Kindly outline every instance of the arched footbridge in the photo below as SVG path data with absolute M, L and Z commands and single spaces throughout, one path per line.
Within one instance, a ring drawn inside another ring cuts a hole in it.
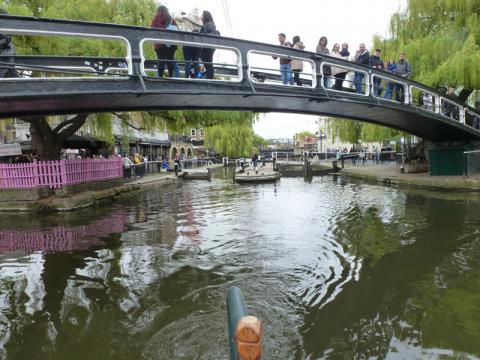
M 205 109 L 248 110 L 258 112 L 281 112 L 307 114 L 355 119 L 399 129 L 432 141 L 465 140 L 480 140 L 480 130 L 475 128 L 475 110 L 424 85 L 380 71 L 339 59 L 310 52 L 267 44 L 218 36 L 130 26 L 10 16 L 0 16 L 0 33 L 14 35 L 14 39 L 40 36 L 47 37 L 52 41 L 72 38 L 76 41 L 99 41 L 122 48 L 123 57 L 96 57 L 91 54 L 75 56 L 17 56 L 0 58 L 0 68 L 14 69 L 21 76 L 0 79 L 0 117 L 12 117 L 94 112 L 129 111 L 149 111 L 171 109 Z M 183 62 L 178 60 L 179 77 L 161 78 L 157 76 L 158 61 L 154 57 L 152 49 L 155 43 L 216 49 L 215 76 L 214 80 L 185 78 L 183 74 Z M 340 90 L 325 86 L 324 75 L 333 71 L 364 74 L 364 85 L 361 93 L 356 93 L 346 80 Z M 271 57 L 301 60 L 305 68 L 300 75 L 301 85 L 282 85 L 277 61 Z M 390 83 L 402 88 L 404 95 L 397 101 L 374 95 L 373 85 L 376 81 L 383 87 Z

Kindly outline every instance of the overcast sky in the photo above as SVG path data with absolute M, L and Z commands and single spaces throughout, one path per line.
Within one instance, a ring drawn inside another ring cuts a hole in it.
M 200 13 L 204 10 L 209 10 L 212 14 L 218 28 L 223 35 L 275 44 L 278 42 L 277 36 L 278 32 L 285 32 L 290 42 L 294 35 L 299 35 L 306 46 L 306 50 L 314 51 L 320 37 L 325 35 L 328 39 L 327 47 L 331 50 L 333 43 L 347 42 L 353 51 L 358 48 L 359 43 L 365 42 L 370 49 L 373 34 L 386 35 L 391 15 L 400 8 L 404 8 L 407 0 L 268 0 L 204 0 L 200 1 L 186 0 L 167 0 L 158 2 L 166 5 L 174 13 L 181 11 L 189 12 L 193 8 L 198 8 Z M 316 131 L 315 121 L 318 117 L 299 115 L 270 113 L 260 117 L 254 128 L 255 132 L 266 138 L 292 137 L 296 132 L 304 130 Z M 226 3 L 228 7 L 232 32 L 229 34 L 224 7 Z

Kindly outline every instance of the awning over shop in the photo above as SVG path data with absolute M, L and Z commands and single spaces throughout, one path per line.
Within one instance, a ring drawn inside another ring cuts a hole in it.
M 98 149 L 106 147 L 106 143 L 101 140 L 88 135 L 80 136 L 74 134 L 67 138 L 62 144 L 62 148 L 67 149 Z M 31 139 L 27 141 L 21 141 L 21 149 L 24 151 L 32 151 Z

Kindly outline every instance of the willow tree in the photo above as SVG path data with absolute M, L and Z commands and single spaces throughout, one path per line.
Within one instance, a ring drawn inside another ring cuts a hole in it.
M 362 142 L 381 142 L 385 143 L 389 140 L 397 138 L 401 135 L 400 131 L 391 128 L 355 120 L 343 119 L 329 119 L 327 122 L 327 132 L 332 139 L 337 139 L 343 142 L 352 144 L 354 146 Z
M 405 52 L 412 67 L 412 78 L 433 87 L 462 85 L 469 91 L 480 88 L 480 0 L 408 0 L 406 9 L 396 13 L 391 17 L 389 35 L 385 38 L 374 36 L 374 47 L 382 49 L 385 59 L 398 59 L 400 52 Z

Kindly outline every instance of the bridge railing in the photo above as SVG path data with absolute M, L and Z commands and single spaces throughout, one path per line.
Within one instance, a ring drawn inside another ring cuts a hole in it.
M 365 96 L 369 96 L 371 93 L 371 80 L 368 72 L 364 69 L 360 69 L 355 67 L 350 64 L 347 65 L 343 64 L 337 64 L 331 61 L 320 61 L 320 76 L 324 79 L 331 79 L 336 78 L 330 74 L 332 74 L 332 69 L 340 71 L 344 70 L 347 73 L 358 73 L 363 75 L 362 84 L 362 91 L 357 95 Z M 336 89 L 333 84 L 329 84 L 325 81 L 321 81 L 321 87 L 326 90 L 330 91 L 341 92 L 347 92 L 342 86 L 342 89 Z M 353 77 L 353 88 L 355 88 L 356 83 Z M 348 92 L 353 94 L 350 90 Z
M 29 72 L 39 71 L 62 72 L 66 75 L 87 77 L 89 81 L 98 78 L 104 79 L 110 76 L 116 79 L 128 79 L 132 77 L 142 85 L 144 91 L 148 90 L 144 80 L 159 62 L 148 58 L 154 52 L 151 47 L 148 55 L 143 47 L 159 43 L 181 46 L 185 45 L 226 51 L 234 54 L 233 61 L 227 64 L 216 64 L 220 78 L 207 81 L 231 81 L 247 85 L 254 91 L 258 87 L 271 85 L 279 86 L 279 62 L 266 66 L 253 63 L 254 55 L 282 57 L 300 61 L 306 66 L 299 76 L 305 81 L 301 89 L 305 92 L 309 91 L 315 96 L 324 96 L 330 94 L 347 93 L 352 97 L 370 98 L 396 106 L 410 105 L 415 107 L 417 111 L 442 115 L 445 120 L 449 118 L 453 121 L 469 127 L 471 114 L 480 115 L 470 108 L 466 117 L 466 107 L 430 88 L 406 79 L 369 67 L 349 62 L 345 60 L 301 50 L 242 40 L 202 34 L 118 25 L 90 23 L 75 21 L 41 19 L 0 15 L 0 33 L 25 36 L 45 36 L 58 39 L 68 38 L 105 41 L 119 43 L 124 50 L 124 55 L 116 64 L 108 63 L 92 63 L 86 62 L 73 65 L 70 60 L 63 65 L 57 61 L 54 65 L 14 64 L 16 57 L 9 57 L 0 63 L 0 67 L 18 67 L 25 77 L 14 81 L 27 79 L 33 81 L 38 80 L 30 77 Z M 334 67 L 340 68 L 352 73 L 364 74 L 362 90 L 358 95 L 350 89 L 333 87 L 323 79 L 332 78 L 327 69 Z M 403 104 L 393 104 L 375 89 L 379 80 L 381 84 L 395 83 L 402 87 L 404 95 Z M 422 93 L 432 98 L 432 107 L 423 105 L 418 99 L 417 93 Z M 285 91 L 298 92 L 298 86 L 285 88 Z M 197 80 L 183 77 L 188 81 Z M 49 77 L 49 81 L 57 80 Z
M 197 67 L 203 66 L 205 71 L 207 66 L 210 65 L 215 68 L 229 69 L 228 76 L 223 73 L 210 81 L 218 81 L 241 82 L 243 79 L 242 62 L 242 58 L 240 50 L 232 46 L 218 45 L 213 45 L 209 43 L 194 41 L 181 41 L 168 39 L 168 34 L 164 34 L 162 39 L 152 37 L 143 39 L 139 42 L 141 62 L 140 69 L 143 76 L 154 77 L 160 77 L 160 73 L 165 69 L 158 69 L 159 64 L 165 63 L 166 67 L 170 64 L 175 67 L 179 67 L 175 76 L 176 79 L 193 81 L 203 79 L 203 76 L 197 78 L 184 75 L 187 61 L 178 59 L 168 60 L 155 60 L 148 58 L 148 48 L 152 48 L 155 45 L 167 46 L 188 47 L 203 51 L 206 49 L 212 49 L 215 57 L 227 60 L 223 63 L 218 63 L 200 60 L 196 61 L 190 61 L 191 65 L 193 62 Z M 148 68 L 146 63 L 152 64 L 156 63 L 157 66 L 153 68 Z M 182 69 L 182 74 L 180 74 L 180 68 L 180 64 Z
M 304 86 L 312 88 L 317 88 L 317 71 L 315 62 L 308 56 L 299 56 L 303 54 L 287 55 L 277 52 L 271 52 L 254 50 L 250 50 L 247 54 L 248 74 L 249 80 L 254 83 L 258 83 L 283 86 L 281 75 L 282 72 L 278 66 L 279 59 L 284 58 L 291 62 L 297 62 L 301 66 L 302 70 L 295 71 L 293 70 L 287 70 L 286 72 L 291 79 L 289 86 L 294 84 L 294 75 L 298 73 L 298 80 L 295 84 L 302 87 Z M 275 61 L 276 67 L 269 66 Z

